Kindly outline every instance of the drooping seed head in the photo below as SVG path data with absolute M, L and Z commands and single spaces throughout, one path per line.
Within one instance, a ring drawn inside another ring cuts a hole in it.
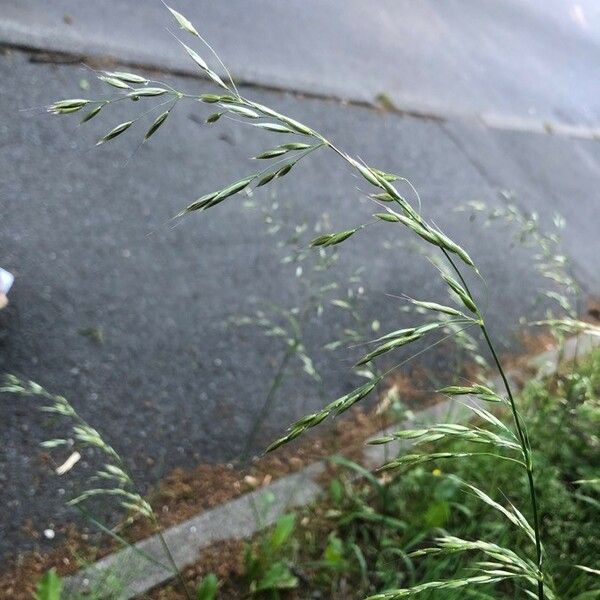
M 120 89 L 131 89 L 131 86 L 126 82 L 119 78 L 102 75 L 97 78 L 110 86 Z
M 182 29 L 195 36 L 200 37 L 197 31 L 191 22 L 183 15 L 177 11 L 171 8 L 165 4 L 166 8 L 170 11 L 173 16 Z
M 122 123 L 114 128 L 110 131 L 98 141 L 96 145 L 99 145 L 105 142 L 113 139 L 120 135 L 128 129 L 133 123 L 133 121 L 128 121 L 123 123 Z
M 113 78 L 118 79 L 127 83 L 140 84 L 144 84 L 149 83 L 147 79 L 139 75 L 125 72 L 105 72 L 105 76 Z
M 209 115 L 210 116 L 206 119 L 206 123 L 211 124 L 215 123 L 216 122 L 220 119 L 223 114 L 222 112 L 216 112 Z
M 288 133 L 292 134 L 297 133 L 290 128 L 283 125 L 276 123 L 264 122 L 266 123 L 257 123 L 253 126 L 263 129 L 274 132 L 281 133 Z
M 101 110 L 103 106 L 104 105 L 98 105 L 92 109 L 81 119 L 80 123 L 82 124 L 90 120 L 96 116 Z
M 146 140 L 150 138 L 161 126 L 165 121 L 171 112 L 167 110 L 157 117 L 145 135 L 144 139 Z
M 258 113 L 246 107 L 237 105 L 222 103 L 221 106 L 228 111 L 238 114 L 245 117 L 254 119 L 259 117 Z
M 148 97 L 164 95 L 169 91 L 163 88 L 151 87 L 146 87 L 144 88 L 137 88 L 132 90 L 127 96 L 130 97 L 143 97 L 148 96 Z
M 192 59 L 201 69 L 205 71 L 209 71 L 209 67 L 202 57 L 194 50 L 182 42 L 181 43 L 188 54 Z
M 331 234 L 326 234 L 318 237 L 314 239 L 310 242 L 310 246 L 315 247 L 320 246 L 327 247 L 341 243 L 346 240 L 359 230 L 358 228 L 353 229 Z
M 66 114 L 80 110 L 90 102 L 86 99 L 79 99 L 69 99 L 55 102 L 48 107 L 47 111 L 54 114 Z

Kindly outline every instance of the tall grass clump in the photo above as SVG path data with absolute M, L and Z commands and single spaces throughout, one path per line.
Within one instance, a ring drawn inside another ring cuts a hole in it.
M 97 141 L 102 145 L 126 133 L 153 111 L 163 110 L 146 127 L 143 137 L 144 143 L 167 122 L 177 104 L 183 101 L 200 102 L 213 110 L 205 120 L 212 125 L 225 117 L 272 134 L 275 143 L 253 158 L 266 165 L 190 202 L 177 216 L 181 217 L 208 211 L 244 192 L 278 184 L 280 179 L 294 173 L 297 164 L 319 153 L 334 153 L 345 167 L 362 178 L 375 210 L 372 220 L 344 230 L 325 232 L 312 240 L 310 246 L 323 251 L 349 242 L 368 225 L 376 223 L 416 237 L 440 256 L 437 273 L 449 291 L 452 300 L 446 304 L 406 296 L 408 302 L 422 311 L 444 317 L 389 331 L 371 341 L 372 347 L 354 364 L 357 369 L 370 368 L 367 382 L 290 425 L 286 434 L 266 448 L 270 452 L 297 438 L 322 422 L 341 414 L 371 394 L 393 369 L 382 372 L 373 367 L 380 358 L 422 340 L 434 340 L 450 328 L 455 332 L 478 330 L 501 382 L 499 390 L 479 383 L 445 386 L 439 392 L 462 401 L 473 413 L 477 425 L 438 424 L 425 428 L 399 431 L 372 442 L 378 444 L 387 444 L 398 439 L 415 441 L 417 450 L 389 460 L 382 470 L 404 469 L 430 462 L 482 460 L 509 464 L 514 470 L 515 478 L 523 476 L 528 490 L 528 506 L 515 507 L 464 480 L 461 485 L 504 519 L 507 525 L 519 531 L 525 543 L 518 547 L 505 547 L 487 539 L 465 539 L 442 533 L 431 547 L 418 548 L 411 557 L 471 555 L 477 557 L 465 574 L 420 583 L 407 588 L 389 589 L 371 596 L 371 600 L 394 600 L 433 591 L 456 590 L 498 584 L 513 585 L 517 596 L 551 600 L 556 597 L 551 572 L 547 571 L 540 519 L 540 492 L 528 431 L 477 296 L 471 290 L 473 283 L 480 275 L 475 261 L 463 247 L 430 221 L 420 205 L 410 201 L 397 189 L 406 179 L 378 169 L 341 148 L 314 128 L 242 95 L 220 59 L 189 20 L 176 11 L 169 9 L 184 33 L 204 45 L 226 75 L 222 77 L 197 50 L 180 41 L 184 51 L 217 90 L 199 94 L 189 93 L 139 75 L 117 71 L 100 73 L 98 78 L 119 93 L 117 97 L 97 99 L 74 98 L 56 102 L 49 107 L 51 114 L 82 114 L 82 123 L 109 113 L 112 104 L 128 100 L 155 103 L 137 117 L 114 126 Z M 553 325 L 570 331 L 586 327 L 569 314 L 568 320 L 552 319 Z M 463 440 L 466 444 L 461 452 L 435 448 L 449 440 Z M 508 426 L 493 413 L 498 408 L 505 408 L 513 418 Z M 106 476 L 117 477 L 121 474 L 111 469 Z

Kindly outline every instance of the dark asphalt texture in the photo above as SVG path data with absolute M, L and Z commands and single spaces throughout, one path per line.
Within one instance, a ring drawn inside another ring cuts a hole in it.
M 8 309 L 0 312 L 0 372 L 15 372 L 65 396 L 121 452 L 145 488 L 175 467 L 234 460 L 242 447 L 283 352 L 282 345 L 251 330 L 226 327 L 230 316 L 251 312 L 256 298 L 289 307 L 297 305 L 301 288 L 292 270 L 280 262 L 280 254 L 258 211 L 246 209 L 240 197 L 174 225 L 169 219 L 191 200 L 256 169 L 247 157 L 283 141 L 225 120 L 211 127 L 198 124 L 209 112 L 197 104 L 181 105 L 152 141 L 135 151 L 144 129 L 138 127 L 111 143 L 95 149 L 94 138 L 135 114 L 141 104 L 119 105 L 78 131 L 75 119 L 50 117 L 38 109 L 59 98 L 103 93 L 85 67 L 38 64 L 19 51 L 7 51 L 0 58 L 2 89 L 0 96 L 0 264 L 17 276 Z M 416 119 L 282 93 L 248 89 L 244 93 L 310 124 L 372 165 L 408 176 L 420 192 L 425 213 L 476 256 L 486 281 L 487 313 L 504 349 L 515 349 L 518 317 L 540 314 L 533 306 L 541 285 L 528 252 L 514 245 L 508 229 L 480 230 L 454 208 L 470 199 L 497 203 L 499 190 L 511 190 L 522 207 L 540 212 L 545 223 L 558 211 L 568 219 L 564 245 L 586 294 L 599 293 L 597 217 L 600 142 L 484 129 L 471 122 Z M 55 476 L 37 446 L 55 425 L 36 410 L 34 402 L 5 396 L 0 398 L 0 504 L 7 508 L 0 520 L 0 554 L 56 542 L 30 540 L 20 529 L 29 518 L 36 532 L 73 518 L 63 502 L 81 489 L 84 468 L 62 479 Z M 398 231 L 382 224 L 359 235 L 342 247 L 340 262 L 329 275 L 345 287 L 356 267 L 367 267 L 363 277 L 368 296 L 365 321 L 380 320 L 385 331 L 409 323 L 390 293 L 446 301 L 428 263 L 405 246 L 385 247 L 385 242 L 396 243 Z M 274 187 L 256 194 L 254 201 L 287 206 L 298 222 L 313 223 L 326 213 L 334 231 L 363 223 L 374 210 L 354 189 L 360 184 L 335 157 L 324 154 L 308 159 Z M 306 73 L 291 39 L 279 61 L 291 60 L 289 80 L 244 69 L 251 57 L 242 26 L 235 46 L 221 44 L 217 16 L 204 16 L 210 37 L 227 49 L 222 53 L 247 80 L 286 86 L 292 79 L 323 93 L 327 91 L 305 75 L 321 55 L 323 73 L 339 73 L 336 92 L 352 95 L 360 88 L 377 94 L 374 67 L 393 70 L 381 39 L 366 56 L 346 46 L 346 66 L 333 69 L 333 47 L 351 39 L 340 35 L 306 57 Z M 322 352 L 321 345 L 334 338 L 345 324 L 335 308 L 306 325 L 307 345 L 322 374 L 329 399 L 356 385 L 349 368 L 358 351 Z M 307 377 L 295 377 L 287 383 L 252 447 L 259 451 L 293 419 L 322 405 L 323 400 Z M 417 91 L 456 110 L 450 99 L 462 98 L 474 110 L 508 110 L 521 115 L 532 98 L 531 90 L 520 95 L 503 86 L 494 91 L 484 83 L 447 90 L 447 98 L 424 86 Z M 539 114 L 561 114 L 567 122 L 594 123 L 597 115 L 592 78 L 582 78 L 578 96 L 540 87 Z M 112 44 L 119 26 L 130 28 L 129 47 L 140 47 L 142 31 L 154 28 L 164 35 L 153 7 L 144 12 L 138 25 L 126 20 L 132 11 L 106 11 L 106 21 L 95 18 L 90 5 L 79 3 L 74 23 L 104 28 L 104 43 Z M 443 369 L 449 358 L 441 351 L 428 363 L 434 375 Z M 207 88 L 199 79 L 169 79 L 183 89 Z M 40 18 L 53 24 L 63 8 L 54 2 Z M 357 5 L 350 3 L 341 25 L 357 21 Z M 0 6 L 18 11 L 36 4 L 3 2 Z M 87 330 L 102 331 L 101 344 L 82 333 Z M 272 38 L 258 35 L 258 56 L 269 51 L 261 46 Z M 91 83 L 88 93 L 77 88 L 81 78 Z M 151 47 L 155 57 L 162 52 L 164 40 Z M 261 10 L 277 10 L 264 1 Z M 398 81 L 382 86 L 389 92 Z

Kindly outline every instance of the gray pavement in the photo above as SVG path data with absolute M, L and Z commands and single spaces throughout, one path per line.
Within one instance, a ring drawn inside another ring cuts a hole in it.
M 517 192 L 518 203 L 527 210 L 536 211 L 547 229 L 551 229 L 551 220 L 556 213 L 566 218 L 567 228 L 564 237 L 564 247 L 566 254 L 574 259 L 574 270 L 582 286 L 591 294 L 597 293 L 600 288 L 600 272 L 598 268 L 598 225 L 600 197 L 596 187 L 600 173 L 600 148 L 597 141 L 567 139 L 563 137 L 548 135 L 529 135 L 515 132 L 494 130 L 473 124 L 444 123 L 443 128 L 464 152 L 485 180 L 493 187 Z
M 218 50 L 239 81 L 368 102 L 385 93 L 401 108 L 438 114 L 505 115 L 600 126 L 600 82 L 593 76 L 600 57 L 600 5 L 594 0 L 371 0 L 308 0 L 288 2 L 277 0 L 229 0 L 225 2 L 172 0 L 173 7 L 187 15 Z M 167 12 L 159 0 L 144 1 L 142 10 L 137 0 L 111 0 L 75 2 L 68 0 L 0 0 L 0 40 L 28 47 L 71 52 L 76 55 L 113 56 L 123 61 L 194 73 L 196 67 L 180 50 L 165 28 L 175 29 Z
M 226 327 L 228 317 L 252 310 L 254 298 L 294 307 L 302 294 L 300 282 L 285 264 L 258 211 L 245 208 L 237 198 L 206 214 L 190 217 L 175 227 L 169 220 L 186 202 L 255 168 L 247 157 L 274 144 L 272 136 L 224 121 L 212 127 L 198 125 L 207 112 L 197 104 L 182 105 L 149 144 L 135 151 L 143 129 L 96 149 L 94 138 L 138 111 L 138 105 L 115 105 L 110 114 L 77 130 L 74 119 L 52 118 L 35 109 L 61 97 L 80 96 L 79 80 L 89 80 L 91 97 L 102 90 L 83 66 L 32 63 L 30 54 L 10 49 L 0 57 L 0 168 L 0 264 L 17 275 L 9 307 L 0 313 L 0 372 L 16 372 L 66 396 L 119 449 L 143 484 L 151 485 L 172 468 L 236 458 L 282 356 L 282 346 L 251 331 Z M 558 210 L 567 217 L 566 246 L 585 293 L 598 293 L 596 214 L 600 142 L 521 132 L 493 131 L 467 119 L 442 123 L 256 88 L 244 92 L 306 122 L 374 165 L 408 176 L 420 191 L 426 212 L 476 256 L 487 281 L 488 314 L 505 348 L 514 348 L 518 317 L 536 315 L 532 305 L 541 284 L 534 273 L 530 254 L 513 243 L 506 229 L 479 231 L 453 208 L 469 200 L 498 201 L 498 189 L 512 189 L 520 206 L 541 211 L 544 218 Z M 363 15 L 352 2 L 339 16 L 337 37 L 315 36 L 304 59 L 294 38 L 314 25 L 331 28 L 335 5 L 323 2 L 313 12 L 296 4 L 255 3 L 253 15 L 270 14 L 269 35 L 257 35 L 256 71 L 249 70 L 255 47 L 248 30 L 250 14 L 241 11 L 234 44 L 225 17 L 235 4 L 206 3 L 203 21 L 211 38 L 246 82 L 352 96 L 351 86 L 372 99 L 393 67 L 390 36 L 362 53 L 355 50 L 363 32 L 350 29 L 382 18 L 378 9 Z M 0 3 L 0 33 L 7 42 L 81 53 L 113 54 L 125 61 L 180 68 L 169 60 L 180 53 L 162 27 L 164 12 L 151 7 L 132 12 L 128 3 L 104 3 L 102 19 L 92 10 L 96 3 L 54 4 L 35 12 L 36 2 Z M 56 478 L 35 447 L 55 425 L 22 399 L 3 397 L 0 403 L 0 503 L 10 509 L 0 521 L 0 553 L 28 548 L 33 542 L 20 532 L 28 518 L 37 532 L 70 518 L 62 503 L 81 486 L 81 477 Z M 328 275 L 344 286 L 357 267 L 366 266 L 362 282 L 369 295 L 365 318 L 393 326 L 408 322 L 388 293 L 411 292 L 422 297 L 443 299 L 442 290 L 432 283 L 427 261 L 403 247 L 386 250 L 384 242 L 395 243 L 395 229 L 381 226 L 381 235 L 362 235 L 343 247 L 340 263 Z M 256 203 L 278 202 L 293 211 L 293 219 L 312 224 L 326 212 L 334 230 L 364 222 L 373 210 L 353 189 L 359 183 L 331 156 L 323 155 L 299 166 L 274 188 L 256 194 Z M 327 398 L 348 390 L 355 383 L 348 368 L 356 354 L 346 349 L 332 355 L 319 351 L 346 323 L 332 307 L 306 325 L 307 344 L 323 374 Z M 451 112 L 503 110 L 501 103 L 520 116 L 533 95 L 526 90 L 521 97 L 502 85 L 494 91 L 482 82 L 440 97 L 433 88 L 415 86 L 424 101 L 436 97 Z M 254 449 L 263 448 L 292 419 L 323 404 L 317 387 L 305 377 L 289 381 L 255 442 Z M 539 114 L 551 114 L 584 126 L 595 123 L 591 77 L 578 74 L 579 96 L 540 87 Z M 572 29 L 549 10 L 545 15 L 557 30 L 539 24 L 541 40 L 572 36 Z M 340 74 L 336 90 L 319 87 L 326 78 L 308 79 L 320 59 L 323 73 Z M 289 21 L 281 53 L 268 51 L 260 44 L 271 43 Z M 170 77 L 180 87 L 194 90 L 207 87 L 202 80 Z M 423 57 L 434 48 L 426 43 L 414 55 L 445 66 L 443 55 Z M 443 351 L 429 362 L 435 375 L 449 360 Z M 29 14 L 28 43 L 13 36 Z M 415 67 L 415 72 L 443 88 L 443 82 Z M 155 34 L 152 45 L 142 43 L 141 32 Z M 534 8 L 523 2 L 513 7 L 517 14 Z M 124 44 L 148 54 L 130 55 Z M 449 18 L 445 4 L 436 19 Z M 585 5 L 588 20 L 595 13 Z

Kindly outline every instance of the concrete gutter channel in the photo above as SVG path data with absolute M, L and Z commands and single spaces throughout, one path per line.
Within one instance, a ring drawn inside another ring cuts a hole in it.
M 305 506 L 319 498 L 324 492 L 320 479 L 326 468 L 328 458 L 312 464 L 293 474 L 281 478 L 271 484 L 204 512 L 164 531 L 163 536 L 178 568 L 183 569 L 195 563 L 202 550 L 217 542 L 233 539 L 248 539 L 276 522 L 279 517 L 287 511 Z M 122 600 L 130 599 L 172 579 L 174 574 L 158 563 L 165 563 L 165 550 L 160 536 L 154 535 L 122 550 L 109 555 L 67 579 L 65 583 L 66 594 L 83 593 L 94 590 L 107 590 L 111 598 Z M 375 434 L 374 439 L 392 431 L 445 421 L 460 423 L 468 421 L 474 413 L 455 400 L 446 400 L 417 413 L 411 419 Z M 600 345 L 600 338 L 584 335 L 567 340 L 563 355 L 553 348 L 528 360 L 528 366 L 543 375 L 549 375 L 556 370 L 559 359 L 568 360 L 584 355 Z M 412 444 L 408 440 L 381 446 L 364 446 L 361 464 L 370 469 L 376 469 L 391 457 L 407 450 Z M 257 510 L 266 494 L 273 499 L 258 517 Z M 516 382 L 526 375 L 526 370 L 510 372 L 510 378 Z M 472 405 L 481 405 L 475 397 L 466 397 Z M 501 381 L 493 381 L 497 386 Z

